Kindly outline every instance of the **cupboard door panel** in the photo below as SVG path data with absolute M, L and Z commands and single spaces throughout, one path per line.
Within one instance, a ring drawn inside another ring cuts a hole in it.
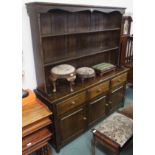
M 116 109 L 121 106 L 121 102 L 123 101 L 124 97 L 124 86 L 120 86 L 120 87 L 116 89 L 111 92 L 111 98 L 109 104 L 110 102 L 110 111 L 112 111 Z
M 84 131 L 86 123 L 86 119 L 87 120 L 84 108 L 81 108 L 63 117 L 59 120 L 59 124 L 61 137 L 61 141 L 63 141 L 77 134 L 82 132 L 83 131 Z
M 106 114 L 106 110 L 107 96 L 106 95 L 104 96 L 100 97 L 102 98 L 97 99 L 94 101 L 90 102 L 89 107 L 89 123 L 93 123 L 93 122 Z

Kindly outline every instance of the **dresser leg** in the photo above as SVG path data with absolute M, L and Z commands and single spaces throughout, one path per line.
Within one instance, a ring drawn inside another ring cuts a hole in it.
M 117 150 L 116 155 L 120 155 L 120 152 L 118 151 Z
M 60 153 L 60 147 L 57 147 L 55 148 L 57 153 Z

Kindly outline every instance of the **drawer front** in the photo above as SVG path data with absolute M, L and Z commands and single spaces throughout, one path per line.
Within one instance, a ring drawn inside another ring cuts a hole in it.
M 125 82 L 126 80 L 127 82 L 127 73 L 125 73 L 116 77 L 111 80 L 111 84 L 112 88 L 116 87 L 121 84 Z
M 70 99 L 65 101 L 58 104 L 57 105 L 57 111 L 58 115 L 62 114 L 68 111 L 69 110 L 70 110 L 78 106 L 83 104 L 86 100 L 86 93 L 84 92 L 81 93 L 71 98 Z
M 49 130 L 48 128 L 44 128 L 42 129 L 37 131 L 23 138 L 22 139 L 22 151 L 26 153 L 27 152 L 29 154 L 45 145 L 51 138 L 52 134 Z M 44 143 L 44 144 L 42 143 L 43 141 Z
M 88 99 L 91 99 L 109 90 L 109 81 L 107 81 L 103 83 L 93 87 L 88 90 Z

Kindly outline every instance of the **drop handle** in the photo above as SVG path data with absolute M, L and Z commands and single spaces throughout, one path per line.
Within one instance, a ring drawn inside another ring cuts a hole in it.
M 85 117 L 83 117 L 83 120 L 87 120 L 87 118 Z

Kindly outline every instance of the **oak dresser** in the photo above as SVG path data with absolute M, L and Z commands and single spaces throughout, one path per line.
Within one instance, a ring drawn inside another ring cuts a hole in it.
M 46 104 L 53 113 L 52 118 L 53 126 L 51 129 L 53 134 L 53 138 L 51 144 L 59 151 L 61 147 L 77 137 L 96 123 L 106 117 L 111 113 L 124 104 L 124 100 L 127 76 L 128 69 L 124 68 L 120 66 L 120 40 L 122 17 L 126 8 L 79 5 L 73 5 L 49 3 L 42 3 L 36 2 L 26 4 L 28 13 L 30 18 L 34 57 L 37 83 L 37 88 L 35 91 L 39 99 Z M 57 92 L 52 92 L 53 88 L 50 80 L 49 79 L 51 68 L 57 65 L 64 64 L 68 64 L 72 65 L 76 68 L 83 67 L 90 67 L 103 62 L 111 63 L 116 66 L 116 70 L 102 76 L 98 75 L 93 79 L 88 79 L 83 82 L 77 78 L 73 87 L 74 91 L 72 93 L 64 80 L 60 80 L 57 84 Z

